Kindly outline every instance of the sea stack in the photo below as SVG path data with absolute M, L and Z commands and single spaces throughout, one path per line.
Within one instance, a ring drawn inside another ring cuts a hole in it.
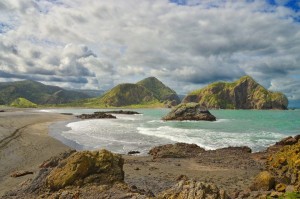
M 216 117 L 211 114 L 207 109 L 201 107 L 200 104 L 196 103 L 188 103 L 184 104 L 181 104 L 173 108 L 169 114 L 162 118 L 164 120 L 177 120 L 181 121 L 186 120 L 193 120 L 197 121 L 201 120 L 210 121 L 216 121 Z

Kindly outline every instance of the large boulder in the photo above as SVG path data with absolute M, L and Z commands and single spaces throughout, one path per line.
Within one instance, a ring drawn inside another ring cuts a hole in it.
M 164 117 L 163 116 L 163 120 L 180 120 L 178 121 L 187 120 L 197 120 L 195 121 L 201 120 L 212 121 L 216 121 L 216 117 L 211 114 L 208 110 L 201 108 L 200 104 L 196 103 L 188 103 L 186 104 L 181 104 L 173 108 L 171 112 Z
M 52 190 L 57 190 L 65 187 L 71 185 L 79 186 L 88 183 L 107 184 L 111 184 L 115 182 L 123 182 L 124 178 L 123 164 L 124 162 L 123 158 L 119 155 L 114 154 L 106 150 L 101 150 L 99 151 L 89 151 L 77 152 L 73 154 L 69 157 L 61 162 L 56 168 L 52 170 L 46 180 L 47 186 Z
M 253 191 L 258 191 L 260 190 L 264 191 L 268 191 L 274 188 L 275 184 L 275 179 L 270 172 L 266 171 L 262 171 L 264 172 L 259 173 L 255 178 L 253 183 L 250 188 Z
M 200 182 L 192 180 L 181 180 L 181 181 L 171 188 L 165 191 L 164 191 L 157 196 L 158 199 L 208 199 L 206 198 L 213 199 L 225 199 L 229 198 L 225 191 L 224 190 L 220 190 L 217 186 L 213 184 Z
M 153 158 L 183 158 L 194 157 L 201 153 L 205 151 L 206 150 L 202 148 L 195 144 L 177 143 L 173 144 L 169 144 L 156 147 L 152 148 L 149 152 L 149 154 L 153 156 Z

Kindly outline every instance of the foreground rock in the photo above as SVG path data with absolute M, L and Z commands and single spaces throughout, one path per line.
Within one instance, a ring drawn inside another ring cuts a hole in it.
M 294 191 L 300 191 L 300 143 L 299 139 L 298 142 L 294 144 L 291 144 L 290 140 L 298 139 L 299 136 L 297 136 L 293 139 L 289 138 L 285 140 L 286 145 L 281 148 L 277 153 L 270 155 L 270 156 L 267 161 L 267 167 L 270 172 L 275 176 L 276 180 L 277 183 L 281 183 L 287 185 L 291 185 L 294 187 Z
M 84 114 L 77 116 L 77 118 L 84 119 L 116 119 L 116 117 L 110 114 L 108 114 L 101 112 L 96 112 L 93 114 Z
M 120 155 L 114 154 L 106 150 L 101 150 L 99 151 L 87 151 L 77 152 L 71 151 L 60 155 L 44 162 L 41 166 L 42 168 L 33 180 L 26 181 L 15 190 L 7 192 L 2 198 L 4 199 L 11 198 L 20 198 L 24 199 L 39 198 L 85 198 L 89 199 L 100 198 L 148 198 L 153 195 L 145 193 L 137 188 L 133 190 L 124 182 L 123 159 Z
M 187 120 L 193 120 L 197 121 L 201 120 L 210 121 L 216 121 L 216 117 L 211 114 L 208 110 L 203 110 L 205 109 L 201 108 L 200 104 L 196 103 L 188 103 L 186 104 L 181 104 L 172 109 L 172 111 L 164 117 L 161 119 L 166 120 L 180 120 L 178 121 Z
M 264 191 L 268 191 L 274 188 L 275 186 L 275 179 L 270 172 L 266 171 L 262 171 L 264 172 L 259 173 L 255 178 L 253 183 L 250 188 L 253 191 L 257 191 L 261 190 Z
M 69 185 L 82 185 L 87 183 L 110 184 L 117 181 L 124 181 L 124 176 L 123 165 L 124 161 L 120 155 L 116 155 L 106 150 L 90 152 L 91 151 L 77 152 L 73 154 L 61 163 L 59 167 L 55 168 L 49 175 L 47 178 L 47 184 L 51 190 L 57 190 L 65 187 Z
M 109 111 L 99 112 L 95 112 L 95 114 L 99 114 L 97 113 L 102 114 L 102 113 L 109 114 L 125 114 L 129 115 L 140 114 L 139 112 L 133 111 L 127 111 L 121 110 L 117 110 L 115 111 Z
M 208 199 L 206 198 L 213 199 L 225 199 L 229 198 L 225 191 L 221 189 L 221 190 L 216 186 L 212 184 L 200 182 L 192 180 L 181 180 L 181 181 L 171 188 L 159 194 L 157 198 L 162 199 L 176 199 Z
M 169 144 L 156 147 L 155 147 L 149 151 L 149 154 L 153 156 L 154 160 L 156 158 L 181 158 L 194 157 L 201 153 L 205 151 L 204 149 L 195 144 L 177 143 L 173 144 Z

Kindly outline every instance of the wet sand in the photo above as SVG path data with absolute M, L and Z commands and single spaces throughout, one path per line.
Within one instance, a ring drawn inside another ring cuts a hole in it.
M 45 113 L 39 113 L 15 109 L 16 110 L 5 110 L 9 112 L 1 112 L 0 115 L 0 186 L 0 196 L 2 196 L 5 192 L 14 188 L 23 182 L 32 178 L 39 169 L 38 167 L 41 163 L 49 158 L 69 149 L 69 147 L 48 135 L 48 126 L 53 122 L 72 119 L 74 117 L 59 114 Z M 35 174 L 16 178 L 10 177 L 10 175 L 17 171 L 31 171 Z

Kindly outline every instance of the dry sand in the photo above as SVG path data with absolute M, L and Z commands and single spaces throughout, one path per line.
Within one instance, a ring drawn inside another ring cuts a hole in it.
M 17 178 L 9 177 L 13 172 L 20 171 L 31 171 L 37 173 L 39 164 L 53 156 L 69 149 L 71 149 L 48 135 L 48 128 L 49 124 L 58 121 L 71 119 L 74 116 L 68 116 L 59 114 L 47 113 L 38 113 L 29 111 L 15 110 L 14 111 L 4 112 L 0 112 L 0 187 L 0 197 L 7 191 L 12 189 L 21 183 L 33 177 L 33 175 L 28 175 Z

